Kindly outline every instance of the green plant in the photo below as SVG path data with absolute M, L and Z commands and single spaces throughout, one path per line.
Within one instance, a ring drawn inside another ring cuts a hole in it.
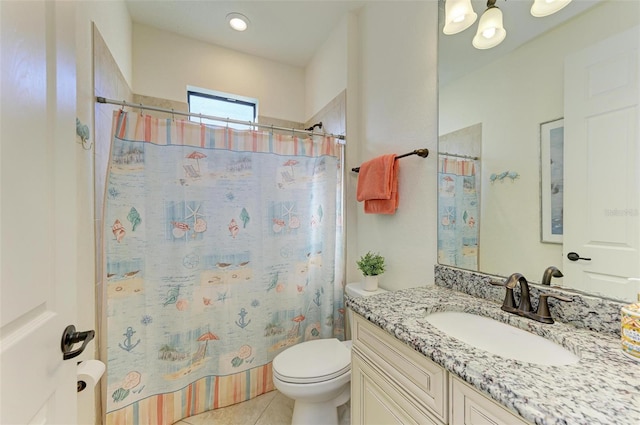
M 358 267 L 362 273 L 366 276 L 373 276 L 382 274 L 385 270 L 384 257 L 383 257 L 377 253 L 373 253 L 369 251 L 356 262 Z

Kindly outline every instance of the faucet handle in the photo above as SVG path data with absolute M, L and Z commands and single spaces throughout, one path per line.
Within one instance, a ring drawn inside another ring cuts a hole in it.
M 506 311 L 514 311 L 516 307 L 515 306 L 515 301 L 513 291 L 513 286 L 509 286 L 507 281 L 502 281 L 490 280 L 489 283 L 494 286 L 498 286 L 506 288 L 504 301 L 503 302 L 502 309 Z
M 555 323 L 550 313 L 548 305 L 548 298 L 555 298 L 561 301 L 568 302 L 573 302 L 573 299 L 568 297 L 563 296 L 549 293 L 539 295 L 539 302 L 537 311 L 536 315 L 546 323 Z

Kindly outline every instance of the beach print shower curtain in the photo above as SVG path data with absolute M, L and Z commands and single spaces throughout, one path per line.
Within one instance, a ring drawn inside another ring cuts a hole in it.
M 442 156 L 439 159 L 439 168 L 438 177 L 439 181 L 438 204 L 438 262 L 442 264 L 460 267 L 470 270 L 478 270 L 479 248 L 479 193 L 476 178 L 476 168 L 474 160 L 455 159 Z
M 105 198 L 103 242 L 106 274 L 106 345 L 107 349 L 106 418 L 108 424 L 172 424 L 182 418 L 249 399 L 273 389 L 271 361 L 283 349 L 306 340 L 333 337 L 343 339 L 344 329 L 341 205 L 342 146 L 332 137 L 279 135 L 270 132 L 246 131 L 118 111 L 114 113 L 112 142 Z

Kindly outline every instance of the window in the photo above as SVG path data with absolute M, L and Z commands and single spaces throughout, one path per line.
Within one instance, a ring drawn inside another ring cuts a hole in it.
M 253 99 L 240 96 L 202 89 L 197 89 L 189 87 L 188 93 L 189 112 L 237 120 L 256 122 L 257 112 L 257 99 Z M 226 120 L 218 121 L 202 118 L 203 123 L 221 126 L 227 126 Z M 228 126 L 235 129 L 250 129 L 250 126 L 232 123 L 228 123 Z M 200 122 L 200 118 L 192 116 L 190 120 Z

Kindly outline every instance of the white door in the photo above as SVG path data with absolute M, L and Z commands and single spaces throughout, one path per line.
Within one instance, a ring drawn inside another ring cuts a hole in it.
M 565 286 L 635 302 L 638 291 L 638 283 L 627 278 L 640 276 L 640 174 L 638 167 L 640 160 L 640 114 L 638 106 L 640 97 L 638 48 L 640 37 L 640 27 L 634 27 L 575 54 L 565 60 L 565 157 L 563 269 Z M 572 252 L 581 258 L 572 262 L 567 256 Z
M 76 421 L 76 360 L 63 361 L 61 339 L 64 329 L 75 320 L 76 296 L 76 170 L 75 101 L 76 97 L 75 56 L 75 2 L 31 1 L 0 1 L 0 51 L 1 55 L 0 108 L 0 203 L 0 291 L 0 424 L 48 423 L 71 424 Z

